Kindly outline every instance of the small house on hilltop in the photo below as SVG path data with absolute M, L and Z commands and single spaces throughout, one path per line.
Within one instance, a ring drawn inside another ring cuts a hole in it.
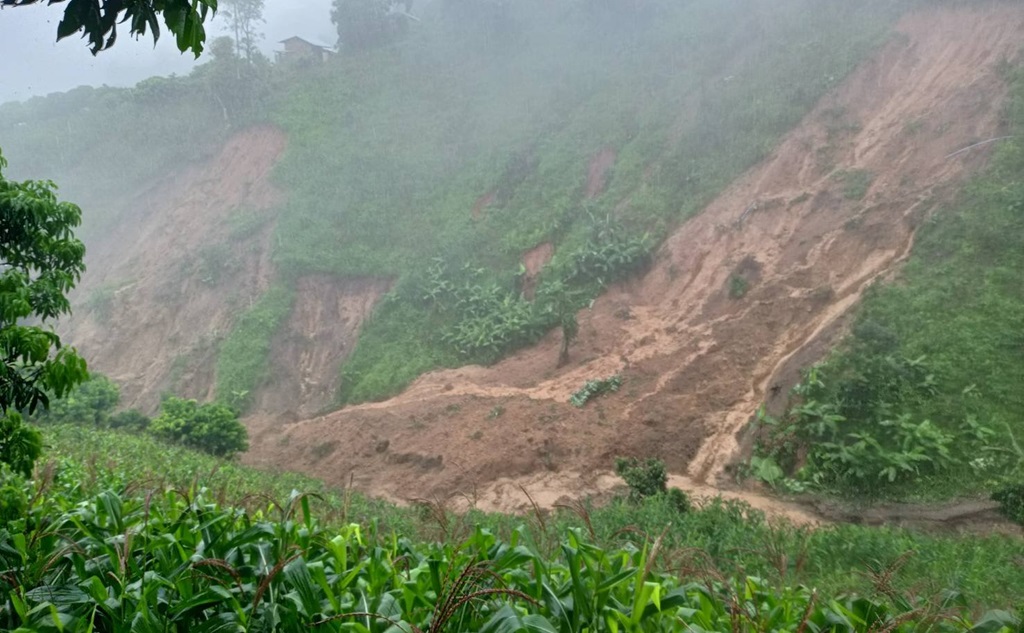
M 279 42 L 284 45 L 284 51 L 275 51 L 275 58 L 277 62 L 288 61 L 310 61 L 321 62 L 325 61 L 335 52 L 333 48 L 325 45 L 315 43 L 297 36 L 293 36 Z

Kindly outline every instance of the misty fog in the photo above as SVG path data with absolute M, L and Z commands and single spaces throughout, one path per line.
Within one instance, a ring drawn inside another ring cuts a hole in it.
M 165 32 L 155 47 L 150 36 L 135 41 L 124 32 L 118 45 L 96 56 L 90 53 L 87 42 L 75 36 L 56 42 L 56 30 L 66 4 L 47 5 L 40 3 L 24 7 L 0 9 L 0 58 L 3 62 L 3 72 L 0 76 L 0 102 L 65 91 L 81 85 L 128 86 L 148 77 L 188 73 L 198 62 L 191 53 L 181 54 L 175 46 L 173 36 Z M 332 45 L 338 37 L 330 20 L 330 0 L 266 0 L 264 14 L 265 23 L 259 29 L 264 35 L 259 48 L 270 57 L 280 40 L 295 35 Z M 210 40 L 226 31 L 225 17 L 213 18 L 206 26 Z

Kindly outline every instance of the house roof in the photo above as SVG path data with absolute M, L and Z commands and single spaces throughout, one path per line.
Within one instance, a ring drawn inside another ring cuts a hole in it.
M 334 47 L 319 43 L 308 40 L 299 36 L 293 36 L 280 41 L 279 43 L 285 43 L 294 41 L 298 41 L 303 42 L 313 47 L 323 49 L 328 51 L 332 51 Z

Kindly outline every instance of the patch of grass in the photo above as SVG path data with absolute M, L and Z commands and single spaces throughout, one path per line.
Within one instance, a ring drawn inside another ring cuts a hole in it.
M 127 284 L 120 282 L 107 282 L 93 289 L 89 294 L 84 303 L 87 310 L 93 313 L 98 320 L 105 320 L 110 318 L 117 292 L 122 287 Z
M 867 194 L 874 179 L 874 175 L 869 170 L 844 170 L 837 173 L 836 178 L 842 183 L 842 193 L 845 198 L 849 200 L 862 200 Z
M 213 286 L 219 285 L 225 275 L 228 275 L 239 266 L 233 255 L 231 246 L 226 243 L 207 244 L 198 253 L 196 273 L 202 283 Z
M 920 118 L 907 122 L 904 126 L 904 133 L 909 136 L 918 136 L 925 128 L 925 120 Z
M 290 284 L 279 281 L 270 287 L 265 294 L 240 316 L 233 330 L 221 346 L 217 359 L 217 399 L 243 411 L 251 404 L 251 395 L 265 377 L 270 365 L 270 352 L 271 342 L 280 325 L 290 312 L 294 298 L 294 292 Z
M 235 210 L 228 216 L 227 221 L 230 233 L 230 237 L 233 242 L 241 241 L 249 238 L 255 235 L 260 231 L 272 220 L 273 216 L 271 212 L 240 208 Z
M 748 280 L 744 276 L 733 273 L 729 279 L 729 290 L 728 294 L 731 299 L 739 299 L 745 296 L 749 289 L 750 285 Z

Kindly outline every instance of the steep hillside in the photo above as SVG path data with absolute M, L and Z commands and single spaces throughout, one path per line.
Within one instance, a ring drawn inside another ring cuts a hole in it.
M 993 145 L 958 151 L 1001 133 L 1006 69 L 1017 57 L 1024 12 L 1016 3 L 929 3 L 907 13 L 908 3 L 786 0 L 777 4 L 697 1 L 650 4 L 653 12 L 619 25 L 612 16 L 540 2 L 522 3 L 504 37 L 485 42 L 432 20 L 400 45 L 274 76 L 273 91 L 250 104 L 258 112 L 233 127 L 222 149 L 130 196 L 122 196 L 104 234 L 90 239 L 89 270 L 75 299 L 76 315 L 61 328 L 99 370 L 122 384 L 123 405 L 152 410 L 165 392 L 223 401 L 246 411 L 253 441 L 248 463 L 295 469 L 397 500 L 460 494 L 472 504 L 493 509 L 525 509 L 522 483 L 545 505 L 612 486 L 608 471 L 617 455 L 659 456 L 690 491 L 713 492 L 740 447 L 740 433 L 762 403 L 778 415 L 801 371 L 835 345 L 866 287 L 893 274 L 909 255 L 919 226 L 955 197 L 968 175 L 985 163 Z M 587 381 L 620 375 L 623 388 L 576 409 L 568 401 Z M 736 491 L 731 493 L 808 522 L 817 518 Z M 579 328 L 563 362 L 563 334 Z
M 898 25 L 900 35 L 824 99 L 764 162 L 746 174 L 696 217 L 676 231 L 657 254 L 654 269 L 641 280 L 616 286 L 580 316 L 580 337 L 570 366 L 556 370 L 559 341 L 554 333 L 535 347 L 493 367 L 470 367 L 425 375 L 400 396 L 384 403 L 352 406 L 327 416 L 289 426 L 257 425 L 251 463 L 286 464 L 342 484 L 352 477 L 365 489 L 401 499 L 459 493 L 509 510 L 528 503 L 489 482 L 557 470 L 547 483 L 557 495 L 591 491 L 603 485 L 595 466 L 609 468 L 614 455 L 656 455 L 697 481 L 715 482 L 737 450 L 737 434 L 764 399 L 796 382 L 799 369 L 824 355 L 865 288 L 907 258 L 917 226 L 955 193 L 965 174 L 985 162 L 986 150 L 953 152 L 999 134 L 999 117 L 1006 90 L 998 68 L 1017 54 L 1024 13 L 1018 6 L 931 9 L 910 13 Z M 570 407 L 568 397 L 588 379 L 622 374 L 625 387 L 581 409 Z
M 224 333 L 235 327 L 236 316 L 268 291 L 272 273 L 268 228 L 255 221 L 278 201 L 281 195 L 269 182 L 269 172 L 286 146 L 286 138 L 275 128 L 254 128 L 231 138 L 219 154 L 208 162 L 191 167 L 136 195 L 114 230 L 90 242 L 87 257 L 88 272 L 74 298 L 75 314 L 60 328 L 88 359 L 91 367 L 109 375 L 122 386 L 124 405 L 149 409 L 157 407 L 161 392 L 172 392 L 205 399 L 213 396 L 217 350 Z
M 423 26 L 398 47 L 340 59 L 321 68 L 275 68 L 258 114 L 289 139 L 272 175 L 280 196 L 272 203 L 211 197 L 211 213 L 182 199 L 182 185 L 150 187 L 134 206 L 105 190 L 126 219 L 112 239 L 89 241 L 93 272 L 83 281 L 78 319 L 68 329 L 86 350 L 104 347 L 93 367 L 129 382 L 127 404 L 151 408 L 165 390 L 208 395 L 250 411 L 300 418 L 345 402 L 377 400 L 393 395 L 426 370 L 490 362 L 537 341 L 604 290 L 610 282 L 643 267 L 668 229 L 693 213 L 759 158 L 881 39 L 904 5 L 888 1 L 857 5 L 790 0 L 769 7 L 746 1 L 655 2 L 639 14 L 614 8 L 534 1 L 522 3 L 499 21 L 505 37 L 480 39 L 482 24 L 425 16 Z M 132 345 L 110 346 L 109 340 L 134 340 L 138 317 L 106 312 L 112 292 L 139 310 L 174 310 L 182 295 L 152 289 L 186 284 L 222 297 L 239 296 L 223 319 L 193 320 L 183 341 L 152 328 L 172 356 L 143 361 Z M 215 59 L 188 78 L 138 87 L 131 95 L 105 95 L 141 108 L 150 93 L 195 94 L 204 107 L 217 100 L 227 60 Z M 150 288 L 135 295 L 133 264 L 112 272 L 107 261 L 133 249 L 161 255 L 163 278 L 147 280 Z M 143 241 L 151 228 L 131 234 L 131 226 L 164 227 L 162 217 L 199 215 L 187 237 L 194 249 Z M 275 163 L 274 152 L 237 131 L 230 148 L 198 170 L 216 171 L 253 154 Z M 244 261 L 271 262 L 255 295 L 236 276 L 252 270 Z M 365 327 L 358 327 L 384 290 L 391 290 Z M 95 311 L 94 327 L 78 328 L 85 311 Z M 98 217 L 99 202 L 88 204 L 85 218 Z M 88 162 L 75 181 L 89 181 Z

